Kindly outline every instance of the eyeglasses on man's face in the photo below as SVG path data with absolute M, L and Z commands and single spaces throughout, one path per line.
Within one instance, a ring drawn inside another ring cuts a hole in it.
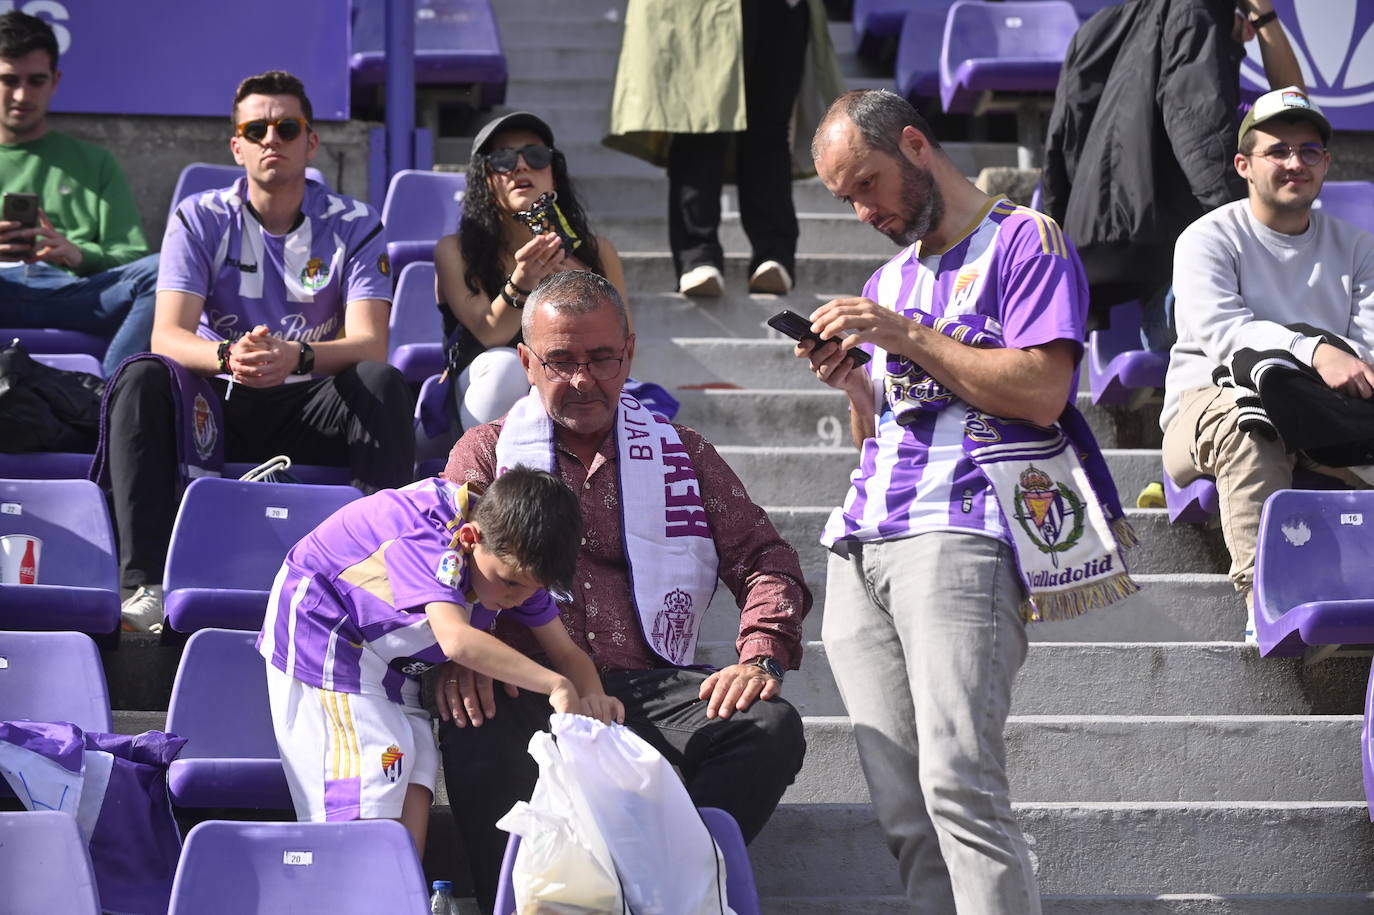
M 258 145 L 265 141 L 269 128 L 275 128 L 279 139 L 283 142 L 290 142 L 303 134 L 309 128 L 304 119 L 299 117 L 287 117 L 273 120 L 265 119 L 256 119 L 241 123 L 237 127 L 238 135 Z
M 1322 162 L 1327 153 L 1326 147 L 1313 143 L 1309 143 L 1296 146 L 1285 144 L 1274 144 L 1262 150 L 1257 150 L 1251 154 L 1259 156 L 1278 166 L 1282 166 L 1288 163 L 1295 154 L 1302 166 L 1313 167 Z
M 621 356 L 601 357 L 586 361 L 556 360 L 546 360 L 539 358 L 547 377 L 551 380 L 567 382 L 573 380 L 579 371 L 585 368 L 590 377 L 599 381 L 609 380 L 617 376 L 624 361 L 623 351 Z
M 520 148 L 504 147 L 493 149 L 487 155 L 487 161 L 492 171 L 499 174 L 509 173 L 517 167 L 517 157 L 522 156 L 530 169 L 539 170 L 548 167 L 552 162 L 554 150 L 547 145 L 531 144 Z

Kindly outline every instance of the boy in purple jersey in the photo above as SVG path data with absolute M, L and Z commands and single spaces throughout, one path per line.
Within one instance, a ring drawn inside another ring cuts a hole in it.
M 418 851 L 423 851 L 438 761 L 429 715 L 419 702 L 419 675 L 447 659 L 548 697 L 554 711 L 583 714 L 604 721 L 624 721 L 623 705 L 605 694 L 592 660 L 571 641 L 547 587 L 566 588 L 573 578 L 582 527 L 577 499 L 558 477 L 518 466 L 493 482 L 488 490 L 431 479 L 357 500 L 334 514 L 290 550 L 275 582 L 257 648 L 266 661 L 274 728 L 298 818 L 316 821 L 397 817 L 411 833 Z M 502 612 L 528 626 L 556 670 L 542 666 L 486 632 Z
M 1027 641 L 1021 604 L 1024 594 L 1012 542 L 994 490 L 966 450 L 971 412 L 1044 427 L 1054 424 L 1069 404 L 1086 311 L 1086 285 L 1078 258 L 1052 219 L 981 192 L 958 171 L 915 109 L 891 91 L 848 92 L 833 104 L 812 141 L 818 175 L 837 198 L 852 205 L 857 216 L 903 248 L 866 285 L 863 296 L 832 300 L 811 313 L 813 332 L 843 341 L 795 348 L 820 380 L 849 394 L 853 438 L 862 453 L 849 496 L 832 516 L 822 539 L 830 549 L 822 639 L 850 716 L 874 806 L 916 912 L 1040 913 L 1036 875 L 1010 803 L 1003 732 L 1014 678 L 1025 658 Z M 895 415 L 890 392 L 925 373 L 951 398 L 948 408 Z M 917 315 L 987 323 L 1005 345 L 978 349 L 921 322 Z M 847 357 L 856 345 L 874 352 L 864 368 Z

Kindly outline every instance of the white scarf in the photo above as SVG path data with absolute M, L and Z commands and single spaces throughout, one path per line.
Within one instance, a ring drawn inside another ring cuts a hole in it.
M 616 416 L 616 428 L 622 537 L 631 586 L 631 595 L 647 644 L 663 659 L 676 666 L 692 665 L 699 630 L 699 618 L 711 601 L 718 578 L 718 558 L 695 471 L 674 426 L 622 391 Z M 496 443 L 497 475 L 519 464 L 555 473 L 554 424 L 547 414 L 538 391 L 533 391 L 510 409 Z

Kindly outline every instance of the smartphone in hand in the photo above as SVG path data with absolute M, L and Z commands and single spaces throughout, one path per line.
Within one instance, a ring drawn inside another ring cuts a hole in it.
M 582 242 L 556 203 L 557 191 L 544 192 L 527 210 L 512 213 L 513 218 L 525 224 L 535 236 L 550 232 L 561 238 L 564 253 L 570 256 Z
M 811 321 L 792 311 L 785 309 L 767 320 L 768 325 L 797 341 L 808 340 L 819 346 L 833 341 L 838 342 L 835 338 L 822 339 L 810 329 Z M 848 351 L 848 355 L 855 367 L 861 366 L 870 361 L 870 355 L 862 349 L 855 348 Z
M 0 220 L 16 222 L 23 228 L 34 228 L 38 226 L 39 199 L 36 193 L 7 192 L 3 193 L 3 202 L 0 206 Z M 30 244 L 23 246 L 32 251 L 34 245 Z M 18 251 L 11 251 L 11 255 L 25 253 Z M 20 245 L 19 241 L 11 244 Z

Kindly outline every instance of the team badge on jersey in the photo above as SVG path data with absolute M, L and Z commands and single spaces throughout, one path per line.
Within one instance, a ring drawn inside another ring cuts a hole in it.
M 1031 466 L 1020 474 L 1019 483 L 1015 488 L 1015 516 L 1025 532 L 1041 552 L 1049 554 L 1055 567 L 1058 563 L 1057 554 L 1071 549 L 1082 538 L 1085 521 L 1084 501 L 1072 488 L 1063 483 L 1057 483 L 1037 467 Z
M 312 291 L 317 291 L 328 283 L 330 274 L 328 266 L 319 258 L 310 258 L 302 269 L 300 276 L 301 285 Z
M 455 589 L 459 588 L 459 581 L 463 564 L 461 554 L 454 550 L 448 550 L 442 555 L 435 573 L 436 580 L 447 587 Z
M 402 774 L 404 753 L 393 743 L 381 752 L 381 764 L 383 772 L 392 783 L 396 782 Z
M 209 404 L 201 393 L 196 393 L 192 406 L 193 420 L 192 437 L 197 453 L 202 460 L 209 460 L 217 440 L 217 427 Z

